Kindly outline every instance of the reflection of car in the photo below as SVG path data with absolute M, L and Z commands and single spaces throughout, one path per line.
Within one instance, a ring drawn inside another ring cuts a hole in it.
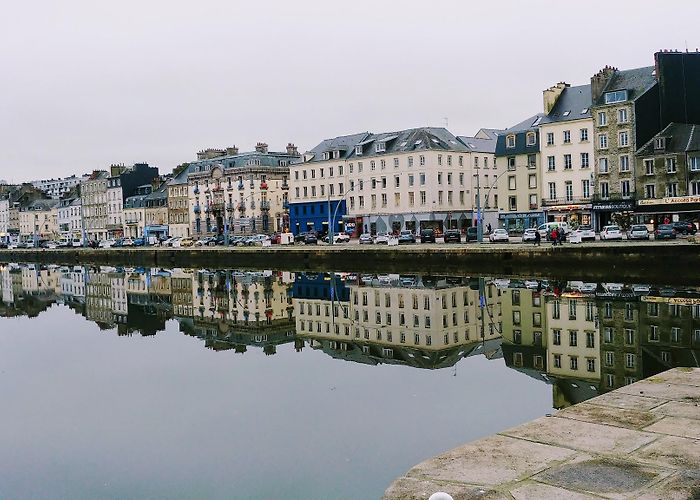
M 360 236 L 359 240 L 359 244 L 373 244 L 374 242 L 370 234 L 365 233 Z
M 657 227 L 654 234 L 656 240 L 667 239 L 676 239 L 676 231 L 672 224 L 662 224 Z
M 468 227 L 466 231 L 466 236 L 465 240 L 466 242 L 473 241 L 477 241 L 478 239 L 478 232 L 477 227 Z
M 361 277 L 361 282 L 364 284 L 371 284 L 374 278 L 374 275 L 364 274 Z
M 453 242 L 460 243 L 461 241 L 461 235 L 459 230 L 455 229 L 447 229 L 443 235 L 443 239 L 445 243 Z
M 116 242 L 114 239 L 107 239 L 99 242 L 99 247 L 102 248 L 110 248 L 114 246 Z
M 529 228 L 524 231 L 522 238 L 522 242 L 525 242 L 536 241 L 536 239 L 537 229 L 533 228 Z
M 697 228 L 696 228 L 694 223 L 690 221 L 678 221 L 671 224 L 675 230 L 676 230 L 677 234 L 685 234 L 683 235 L 689 234 L 693 235 L 697 232 Z
M 436 239 L 435 232 L 433 229 L 423 229 L 420 234 L 420 239 L 421 243 L 435 243 Z
M 641 239 L 649 240 L 649 234 L 646 225 L 632 225 L 627 233 L 628 240 Z
M 614 225 L 610 225 L 608 226 L 604 226 L 600 233 L 600 239 L 604 241 L 615 240 L 622 240 L 622 232 L 618 226 Z
M 191 237 L 185 237 L 180 240 L 180 246 L 183 247 L 191 247 L 195 244 L 195 240 Z
M 595 292 L 597 288 L 597 284 L 595 283 L 584 283 L 579 287 L 579 291 L 582 293 L 595 293 Z
M 587 240 L 594 241 L 595 239 L 595 232 L 590 225 L 581 225 L 574 231 L 580 238 L 582 242 Z
M 508 232 L 504 229 L 495 229 L 489 236 L 489 241 L 494 242 L 509 242 L 509 236 Z
M 415 235 L 414 235 L 412 231 L 408 230 L 402 230 L 398 238 L 398 243 L 400 244 L 415 243 L 416 241 Z
M 414 277 L 410 276 L 402 276 L 401 275 L 400 280 L 401 285 L 406 286 L 414 286 L 416 281 Z
M 389 275 L 380 275 L 377 277 L 379 284 L 384 285 L 390 285 L 391 283 L 391 279 Z
M 385 233 L 383 234 L 377 234 L 374 239 L 374 243 L 377 244 L 388 244 L 389 240 L 389 235 Z
M 137 238 L 133 240 L 133 246 L 136 247 L 144 246 L 145 244 L 145 240 L 142 238 Z

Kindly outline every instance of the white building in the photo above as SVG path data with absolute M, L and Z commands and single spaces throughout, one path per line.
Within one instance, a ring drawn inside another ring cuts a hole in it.
M 58 199 L 75 187 L 88 178 L 88 175 L 78 176 L 73 175 L 65 178 L 36 180 L 29 183 L 35 187 L 43 191 L 53 199 Z
M 10 213 L 10 203 L 9 198 L 3 196 L 0 200 L 0 241 L 4 241 L 8 236 L 9 231 Z
M 62 237 L 71 238 L 77 238 L 82 240 L 83 234 L 81 198 L 76 196 L 72 198 L 67 198 L 61 199 L 58 208 L 57 224 L 59 233 Z

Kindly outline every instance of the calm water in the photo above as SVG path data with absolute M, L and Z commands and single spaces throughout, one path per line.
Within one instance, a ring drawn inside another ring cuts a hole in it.
M 504 280 L 499 278 L 289 273 L 277 271 L 241 272 L 233 270 L 88 268 L 13 264 L 0 266 L 0 397 L 0 498 L 348 498 L 379 498 L 390 482 L 413 465 L 437 453 L 553 411 L 674 366 L 697 366 L 700 358 L 700 295 L 699 290 L 629 284 Z

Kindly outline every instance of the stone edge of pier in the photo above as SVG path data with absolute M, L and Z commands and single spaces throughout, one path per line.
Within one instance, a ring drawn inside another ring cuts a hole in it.
M 418 464 L 392 483 L 384 494 L 384 500 L 427 499 L 435 492 L 444 491 L 457 500 L 476 498 L 520 499 L 540 499 L 547 498 L 576 499 L 609 498 L 682 499 L 700 497 L 700 368 L 675 368 L 560 411 L 459 447 Z

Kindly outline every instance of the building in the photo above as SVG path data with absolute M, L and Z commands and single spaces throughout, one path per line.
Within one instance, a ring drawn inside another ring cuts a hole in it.
M 191 163 L 188 179 L 189 218 L 191 225 L 191 235 L 196 237 L 218 234 L 235 234 L 268 233 L 283 231 L 288 225 L 289 164 L 299 158 L 297 148 L 291 143 L 287 145 L 286 152 L 270 152 L 266 143 L 257 143 L 255 151 L 241 153 L 234 147 L 223 150 L 207 150 L 198 154 L 198 161 Z
M 159 178 L 155 178 L 152 183 L 153 187 L 152 191 L 144 199 L 144 212 L 145 224 L 143 232 L 143 236 L 147 238 L 152 236 L 157 238 L 162 239 L 168 236 L 168 190 L 167 181 Z
M 145 206 L 146 208 L 146 197 L 152 193 L 153 187 L 150 183 L 136 188 L 135 193 L 131 196 L 125 199 L 123 211 L 124 213 L 124 237 L 137 238 L 143 237 L 146 223 Z
M 26 205 L 20 207 L 19 212 L 20 219 L 19 226 L 19 233 L 21 240 L 29 242 L 36 242 L 42 240 L 52 240 L 57 239 L 59 233 L 57 223 L 58 210 L 59 200 L 51 199 L 37 199 Z
M 151 181 L 158 176 L 158 168 L 154 167 L 150 167 L 147 163 L 137 163 L 130 167 L 122 165 L 112 165 L 110 168 L 110 176 L 107 181 L 107 216 L 106 227 L 109 238 L 117 238 L 124 236 L 124 212 L 123 208 L 125 200 L 134 194 L 138 187 Z
M 87 179 L 89 175 L 78 176 L 72 175 L 65 178 L 37 180 L 30 182 L 33 186 L 47 194 L 50 198 L 59 199 L 76 187 L 83 181 Z
M 581 224 L 590 225 L 594 179 L 594 171 L 593 122 L 591 112 L 591 85 L 573 86 L 563 83 L 558 83 L 543 92 L 544 108 L 545 115 L 540 124 L 541 147 L 541 165 L 540 169 L 542 178 L 540 193 L 541 203 L 547 222 L 567 222 L 570 227 L 576 227 Z
M 601 338 L 600 346 L 602 366 L 601 374 L 603 386 L 606 390 L 612 390 L 632 383 L 643 378 L 642 373 L 642 354 L 640 341 L 639 318 L 639 308 L 640 298 L 631 294 L 618 294 L 606 292 L 597 292 L 596 297 Z
M 20 229 L 20 209 L 35 200 L 42 199 L 47 199 L 47 195 L 43 192 L 29 184 L 23 184 L 19 186 L 9 186 L 9 189 L 3 190 L 5 194 L 3 199 L 6 201 L 0 203 L 0 218 L 4 221 L 1 233 L 5 235 L 0 237 L 8 241 L 15 240 L 19 237 Z
M 78 186 L 66 194 L 59 200 L 57 220 L 58 231 L 62 238 L 71 239 L 78 239 L 83 240 L 83 227 L 81 199 Z
M 0 197 L 0 242 L 7 243 L 9 236 L 9 226 L 10 208 L 10 204 L 9 195 L 5 195 Z
M 671 123 L 636 151 L 636 176 L 637 196 L 636 221 L 654 226 L 665 221 L 692 220 L 697 224 L 700 220 L 700 125 Z
M 547 318 L 544 294 L 540 291 L 526 288 L 508 288 L 498 291 L 501 295 L 503 326 L 503 347 L 504 357 L 508 366 L 518 370 L 526 369 L 533 370 L 541 374 L 548 372 L 547 345 Z
M 109 173 L 105 171 L 94 171 L 87 180 L 82 181 L 80 185 L 82 212 L 84 223 L 84 228 L 87 239 L 94 241 L 104 240 L 108 237 L 107 226 L 107 193 Z
M 545 114 L 537 114 L 508 129 L 497 138 L 496 155 L 497 170 L 505 177 L 498 182 L 499 210 L 499 225 L 510 231 L 521 232 L 525 229 L 539 226 L 544 220 L 544 215 L 540 202 L 541 191 L 540 154 L 540 125 L 544 118 Z
M 168 181 L 168 223 L 170 236 L 175 237 L 187 237 L 191 236 L 190 212 L 188 192 L 188 176 L 191 170 L 191 166 L 189 165 Z
M 393 132 L 357 134 L 324 141 L 305 156 L 304 162 L 293 165 L 293 232 L 314 231 L 327 232 L 329 220 L 333 218 L 334 229 L 373 234 L 406 230 L 418 231 L 425 228 L 434 228 L 440 232 L 448 228 L 467 228 L 473 221 L 473 205 L 469 190 L 471 183 L 470 170 L 465 170 L 465 161 L 470 150 L 446 129 L 425 127 Z

